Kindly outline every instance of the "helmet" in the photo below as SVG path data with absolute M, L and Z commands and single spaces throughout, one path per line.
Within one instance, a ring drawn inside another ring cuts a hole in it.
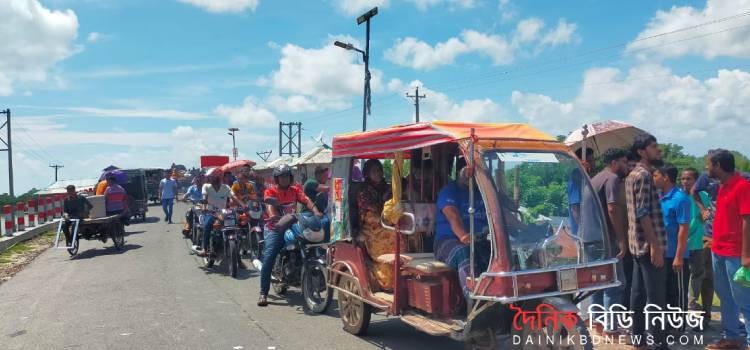
M 273 175 L 274 179 L 276 179 L 281 176 L 286 176 L 284 175 L 292 176 L 292 169 L 289 165 L 283 164 L 276 167 L 273 171 Z

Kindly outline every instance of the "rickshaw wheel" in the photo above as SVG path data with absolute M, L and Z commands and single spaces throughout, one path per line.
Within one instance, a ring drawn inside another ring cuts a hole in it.
M 67 245 L 73 247 L 68 249 L 67 248 L 68 253 L 72 256 L 75 256 L 77 253 L 79 249 L 79 239 L 77 239 L 72 242 L 72 244 L 71 246 L 71 242 L 67 242 Z
M 344 330 L 354 335 L 361 335 L 365 334 L 370 322 L 372 311 L 372 306 L 364 302 L 360 299 L 343 292 L 339 290 L 338 297 L 339 310 L 343 325 Z M 359 285 L 354 279 L 347 277 L 342 277 L 339 286 L 344 290 L 350 293 L 361 297 L 362 295 Z
M 111 237 L 113 241 L 114 245 L 117 250 L 122 250 L 124 246 L 124 226 L 121 224 L 116 224 L 112 229 Z
M 495 350 L 498 345 L 496 336 L 493 330 L 488 328 L 487 330 L 482 332 L 482 335 L 478 337 L 474 337 L 473 339 L 469 340 L 465 343 L 465 350 Z

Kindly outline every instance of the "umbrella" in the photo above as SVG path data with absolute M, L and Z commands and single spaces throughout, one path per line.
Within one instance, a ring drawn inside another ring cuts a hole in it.
M 129 177 L 123 172 L 119 170 L 113 170 L 111 171 L 107 171 L 103 173 L 102 174 L 99 179 L 99 181 L 106 179 L 109 175 L 113 175 L 115 177 L 115 181 L 119 184 L 124 184 L 129 182 Z
M 112 165 L 109 166 L 103 169 L 104 172 L 113 171 L 111 170 L 116 170 L 120 169 L 119 167 Z
M 223 172 L 230 172 L 242 167 L 247 166 L 253 167 L 256 163 L 254 161 L 248 160 L 237 160 L 232 162 L 231 162 L 221 166 L 221 167 L 217 168 Z
M 586 139 L 586 147 L 593 149 L 596 155 L 600 155 L 607 150 L 611 148 L 623 148 L 630 147 L 635 136 L 644 132 L 643 130 L 631 125 L 619 121 L 611 120 L 588 124 L 588 135 Z M 581 148 L 583 143 L 583 128 L 579 128 L 570 133 L 564 142 L 568 146 L 573 150 L 577 150 Z

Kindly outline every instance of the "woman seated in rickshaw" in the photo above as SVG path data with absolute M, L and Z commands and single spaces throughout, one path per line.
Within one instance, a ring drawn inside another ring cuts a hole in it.
M 363 171 L 365 179 L 363 186 L 358 195 L 357 200 L 360 222 L 360 231 L 364 239 L 366 248 L 371 260 L 373 276 L 382 290 L 393 290 L 393 265 L 386 263 L 380 263 L 376 261 L 379 256 L 394 253 L 396 233 L 385 229 L 381 225 L 380 220 L 384 205 L 391 195 L 390 188 L 384 178 L 384 171 L 381 162 L 376 159 L 371 159 L 365 162 Z M 403 253 L 406 249 L 406 240 L 402 238 L 400 247 Z

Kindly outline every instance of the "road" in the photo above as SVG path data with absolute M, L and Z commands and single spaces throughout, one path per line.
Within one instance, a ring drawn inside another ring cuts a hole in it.
M 241 270 L 238 279 L 233 279 L 218 271 L 202 269 L 202 260 L 190 253 L 188 241 L 181 238 L 181 224 L 167 225 L 160 219 L 160 207 L 150 207 L 148 222 L 127 226 L 126 249 L 121 252 L 115 250 L 111 242 L 82 241 L 78 257 L 71 259 L 66 251 L 49 249 L 9 281 L 0 286 L 0 349 L 304 349 L 462 349 L 462 345 L 447 338 L 432 337 L 417 331 L 397 319 L 374 316 L 367 337 L 355 337 L 343 331 L 335 300 L 327 315 L 309 316 L 302 311 L 302 300 L 297 290 L 291 289 L 287 299 L 271 297 L 271 306 L 264 308 L 256 307 L 259 285 L 259 275 L 246 260 L 247 270 Z M 187 206 L 176 205 L 175 217 L 181 217 Z

